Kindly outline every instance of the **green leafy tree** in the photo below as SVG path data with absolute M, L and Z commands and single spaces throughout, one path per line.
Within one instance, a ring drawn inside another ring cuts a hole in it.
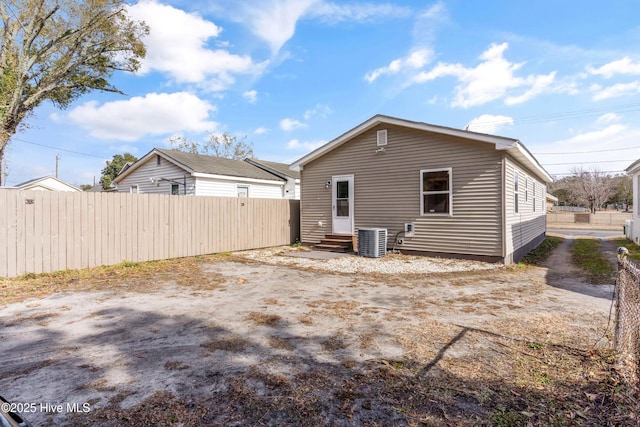
M 59 108 L 66 108 L 77 98 L 93 90 L 120 93 L 108 80 L 116 70 L 132 72 L 138 70 L 146 53 L 144 45 L 141 40 L 149 31 L 145 23 L 128 19 L 125 0 L 0 0 L 0 167 L 11 137 L 21 128 L 26 126 L 24 120 L 44 101 L 50 101 Z M 0 185 L 4 176 L 0 168 Z
M 218 134 L 211 133 L 206 141 L 202 143 L 194 141 L 180 135 L 169 138 L 169 141 L 172 147 L 178 150 L 191 153 L 196 153 L 214 156 L 239 160 L 243 160 L 246 158 L 254 158 L 253 143 L 246 141 L 246 136 L 239 138 L 226 133 Z
M 138 158 L 129 153 L 124 153 L 123 155 L 117 154 L 113 156 L 112 160 L 106 162 L 106 166 L 102 169 L 100 183 L 103 189 L 107 189 L 111 188 L 112 181 L 118 174 L 122 169 L 126 163 L 132 163 L 137 162 Z

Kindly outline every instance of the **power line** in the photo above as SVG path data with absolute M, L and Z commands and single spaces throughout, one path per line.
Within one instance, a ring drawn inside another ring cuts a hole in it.
M 597 153 L 601 152 L 620 151 L 638 149 L 640 149 L 640 146 L 636 147 L 623 148 L 613 149 L 595 150 L 587 151 L 565 152 L 559 152 L 537 153 L 532 153 L 535 155 L 559 155 L 580 154 Z
M 92 154 L 84 153 L 72 150 L 65 149 L 60 147 L 51 146 L 43 144 L 25 140 L 17 138 L 12 138 L 12 140 L 19 141 L 24 143 L 43 147 L 47 148 L 66 152 L 85 156 L 97 158 L 104 159 L 105 157 Z
M 564 120 L 608 112 L 629 112 L 640 111 L 640 103 L 630 103 L 628 104 L 621 104 L 616 106 L 577 110 L 539 115 L 525 116 L 518 118 L 514 118 L 480 121 L 479 121 L 474 124 L 514 124 L 533 123 L 552 120 Z
M 550 175 L 555 176 L 569 176 L 576 175 L 573 173 L 550 173 Z M 626 171 L 622 171 L 624 170 L 620 171 L 600 171 L 601 173 L 612 174 L 626 173 Z
M 607 163 L 628 162 L 630 161 L 628 160 L 611 160 L 609 161 L 596 161 L 580 162 L 560 163 L 549 164 L 543 163 L 543 165 L 550 166 L 568 165 L 583 164 L 592 164 Z

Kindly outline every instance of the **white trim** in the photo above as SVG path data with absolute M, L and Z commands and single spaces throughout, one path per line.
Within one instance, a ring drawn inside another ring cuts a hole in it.
M 445 168 L 440 168 L 424 169 L 420 170 L 419 174 L 420 184 L 420 216 L 428 217 L 433 216 L 446 216 L 453 217 L 453 178 L 452 167 L 447 167 Z M 447 171 L 449 176 L 449 191 L 427 192 L 433 194 L 442 194 L 449 193 L 449 212 L 447 213 L 433 212 L 435 213 L 424 213 L 424 198 L 425 192 L 423 186 L 424 183 L 423 178 L 423 173 L 437 172 L 441 172 L 443 171 Z
M 205 178 L 223 180 L 232 181 L 236 181 L 254 183 L 267 184 L 284 186 L 286 182 L 279 180 L 267 180 L 235 176 L 227 175 L 222 175 L 202 173 L 192 173 L 191 176 L 195 178 Z
M 349 175 L 336 175 L 331 177 L 332 188 L 331 189 L 332 195 L 331 199 L 332 211 L 332 233 L 337 234 L 348 234 L 353 235 L 355 229 L 354 227 L 355 183 L 355 179 L 353 174 Z M 350 231 L 344 232 L 343 229 L 336 229 L 336 217 L 337 208 L 336 204 L 337 192 L 337 188 L 336 181 L 340 181 L 347 180 L 350 186 L 349 191 L 349 221 Z

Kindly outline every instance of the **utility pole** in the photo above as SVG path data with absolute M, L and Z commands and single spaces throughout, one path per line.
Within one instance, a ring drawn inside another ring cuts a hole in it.
M 59 159 L 61 158 L 59 154 L 59 152 L 56 156 L 56 162 L 55 177 L 58 178 L 58 172 L 59 168 L 58 167 Z

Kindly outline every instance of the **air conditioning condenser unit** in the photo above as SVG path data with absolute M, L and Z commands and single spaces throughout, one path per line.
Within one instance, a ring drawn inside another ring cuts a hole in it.
M 358 231 L 358 255 L 366 257 L 375 257 L 373 258 L 381 257 L 386 255 L 387 239 L 387 229 L 379 228 L 360 228 Z

